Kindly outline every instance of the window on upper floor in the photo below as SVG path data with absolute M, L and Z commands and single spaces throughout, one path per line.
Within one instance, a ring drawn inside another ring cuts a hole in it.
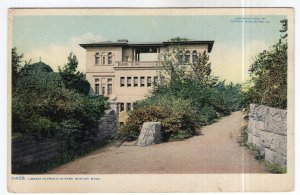
M 198 59 L 197 52 L 195 49 L 192 53 L 192 62 L 195 63 L 196 63 L 197 59 Z
M 119 103 L 119 111 L 122 112 L 124 111 L 124 103 Z
M 127 103 L 127 111 L 131 111 L 131 103 Z
M 151 85 L 151 77 L 147 77 L 147 87 L 150 87 Z
M 99 95 L 99 84 L 95 84 L 95 95 Z
M 127 77 L 127 87 L 131 87 L 131 81 L 132 83 L 131 78 L 131 77 Z
M 106 63 L 105 58 L 105 56 L 103 56 L 102 59 L 102 64 L 104 65 Z
M 181 49 L 178 54 L 178 63 L 181 64 L 183 63 L 183 52 Z
M 190 52 L 188 49 L 185 54 L 185 63 L 188 63 L 186 64 L 190 63 Z
M 125 77 L 120 77 L 120 87 L 124 87 L 125 85 Z
M 112 64 L 112 52 L 109 52 L 108 55 L 108 64 Z
M 100 54 L 98 51 L 95 55 L 95 64 L 98 65 L 100 64 Z
M 134 77 L 134 85 L 132 86 L 137 87 L 138 85 L 138 77 Z
M 107 95 L 111 95 L 112 93 L 112 85 L 113 84 L 109 83 L 107 85 Z
M 145 77 L 140 77 L 140 86 L 143 87 L 145 86 Z
M 105 85 L 103 83 L 101 86 L 101 94 L 104 95 L 105 95 Z
M 107 95 L 111 95 L 112 93 L 112 78 L 108 78 L 107 81 Z

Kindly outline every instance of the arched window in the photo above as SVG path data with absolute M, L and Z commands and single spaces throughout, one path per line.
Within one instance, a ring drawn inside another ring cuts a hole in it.
M 180 50 L 178 56 L 178 63 L 181 64 L 183 63 L 183 52 L 184 51 Z
M 192 62 L 195 63 L 196 63 L 198 56 L 197 57 L 197 52 L 195 49 L 192 53 Z
M 185 61 L 186 63 L 190 63 L 190 52 L 188 49 L 185 54 Z
M 100 54 L 98 51 L 95 55 L 95 63 L 96 65 L 100 64 Z
M 105 56 L 105 52 L 102 52 L 102 56 L 101 54 L 102 58 L 102 64 L 106 64 Z
M 112 64 L 112 53 L 110 51 L 108 54 L 108 64 Z

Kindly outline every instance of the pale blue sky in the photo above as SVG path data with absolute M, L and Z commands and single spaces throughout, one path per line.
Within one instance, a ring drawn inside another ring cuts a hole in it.
M 84 62 L 85 64 L 84 49 L 78 47 L 78 44 L 93 41 L 104 41 L 109 40 L 114 41 L 125 38 L 132 42 L 147 41 L 165 41 L 175 37 L 184 37 L 197 40 L 214 40 L 215 42 L 211 55 L 211 60 L 213 64 L 214 73 L 222 78 L 236 82 L 241 82 L 246 74 L 246 70 L 251 63 L 251 57 L 254 57 L 257 52 L 267 48 L 278 41 L 280 34 L 278 30 L 281 28 L 280 20 L 287 17 L 283 16 L 258 16 L 260 19 L 265 18 L 264 23 L 233 23 L 232 20 L 240 16 L 14 16 L 13 21 L 13 46 L 17 47 L 19 51 L 24 53 L 26 59 L 31 59 L 36 62 L 39 56 L 47 63 L 53 67 L 62 66 L 66 61 L 67 53 L 71 51 L 75 52 L 79 59 L 79 68 L 84 72 Z

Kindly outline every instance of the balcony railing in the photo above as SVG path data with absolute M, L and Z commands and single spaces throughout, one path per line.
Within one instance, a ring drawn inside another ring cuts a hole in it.
M 118 67 L 154 67 L 161 66 L 161 62 L 159 61 L 119 61 L 117 64 Z

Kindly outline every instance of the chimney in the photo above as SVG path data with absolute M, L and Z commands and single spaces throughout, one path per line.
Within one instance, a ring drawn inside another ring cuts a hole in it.
M 118 39 L 117 42 L 124 43 L 128 43 L 128 40 L 126 39 Z

